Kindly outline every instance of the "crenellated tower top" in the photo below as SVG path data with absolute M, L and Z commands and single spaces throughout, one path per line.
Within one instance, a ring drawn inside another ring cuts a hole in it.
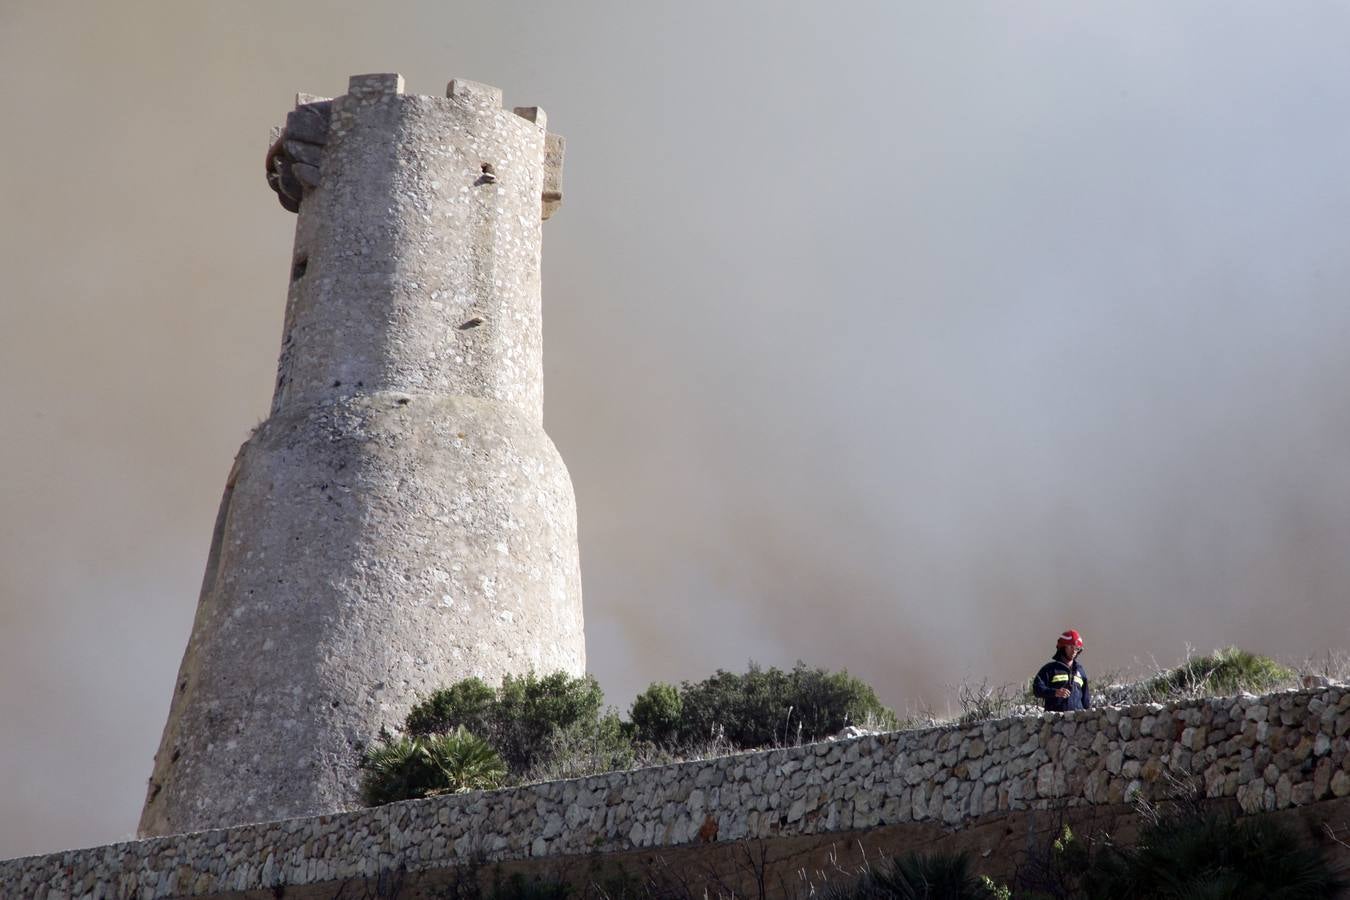
M 299 213 L 287 314 L 273 408 L 374 391 L 434 392 L 507 401 L 542 418 L 542 347 L 539 290 L 540 224 L 560 206 L 563 139 L 546 131 L 546 114 L 536 106 L 503 111 L 500 89 L 465 79 L 450 80 L 444 98 L 405 94 L 400 74 L 353 75 L 345 95 L 332 99 L 301 95 L 266 155 L 268 181 L 286 208 Z
M 297 92 L 294 111 L 288 117 L 285 125 L 274 128 L 266 161 L 268 183 L 276 191 L 283 207 L 296 213 L 305 188 L 317 186 L 319 149 L 326 142 L 333 98 Z M 562 202 L 561 182 L 565 143 L 562 136 L 546 132 L 547 120 L 545 111 L 537 106 L 517 106 L 512 110 L 515 115 L 534 124 L 546 133 L 543 189 L 541 193 L 541 216 L 546 221 Z M 465 79 L 452 79 L 446 86 L 446 98 L 485 112 L 502 109 L 503 94 L 500 88 Z M 367 101 L 405 94 L 405 80 L 399 73 L 376 73 L 350 76 L 347 97 Z

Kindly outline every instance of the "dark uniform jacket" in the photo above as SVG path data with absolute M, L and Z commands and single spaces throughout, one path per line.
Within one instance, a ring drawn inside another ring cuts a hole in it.
M 1037 674 L 1033 683 L 1033 691 L 1036 697 L 1044 699 L 1044 708 L 1049 711 L 1066 711 L 1090 708 L 1090 701 L 1088 680 L 1085 670 L 1076 660 L 1071 664 L 1066 663 L 1057 658 L 1044 665 Z M 1068 688 L 1071 694 L 1066 698 L 1055 697 L 1055 691 L 1061 688 Z

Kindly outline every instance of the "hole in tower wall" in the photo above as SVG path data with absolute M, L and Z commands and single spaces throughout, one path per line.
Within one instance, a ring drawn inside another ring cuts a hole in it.
M 308 264 L 308 259 L 307 254 L 301 254 L 294 260 L 291 272 L 291 279 L 292 283 L 299 280 L 305 275 Z

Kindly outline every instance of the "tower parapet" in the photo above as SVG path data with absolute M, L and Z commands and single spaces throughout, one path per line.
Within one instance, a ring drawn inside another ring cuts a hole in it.
M 301 95 L 268 153 L 268 182 L 298 218 L 277 379 L 270 416 L 239 450 L 220 507 L 193 629 L 175 688 L 140 827 L 146 836 L 344 810 L 357 805 L 357 761 L 382 727 L 398 725 L 417 696 L 464 677 L 557 670 L 585 671 L 574 495 L 566 468 L 542 427 L 541 223 L 559 203 L 562 148 L 537 107 L 503 111 L 499 89 L 456 79 L 443 99 L 405 94 L 398 74 L 353 76 L 346 94 L 332 100 Z

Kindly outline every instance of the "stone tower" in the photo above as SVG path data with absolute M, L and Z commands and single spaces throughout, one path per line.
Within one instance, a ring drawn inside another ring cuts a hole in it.
M 418 696 L 472 674 L 494 683 L 507 673 L 584 670 L 584 644 L 574 496 L 566 468 L 542 426 L 540 267 L 541 223 L 558 204 L 562 146 L 537 108 L 501 109 L 501 91 L 474 82 L 452 81 L 445 98 L 405 95 L 400 75 L 353 76 L 347 94 L 331 101 L 301 96 L 268 154 L 268 181 L 298 218 L 275 395 L 269 417 L 242 446 L 226 482 L 190 640 L 183 659 L 139 826 L 144 836 L 327 813 L 357 806 L 359 752 L 386 726 L 397 726 Z

